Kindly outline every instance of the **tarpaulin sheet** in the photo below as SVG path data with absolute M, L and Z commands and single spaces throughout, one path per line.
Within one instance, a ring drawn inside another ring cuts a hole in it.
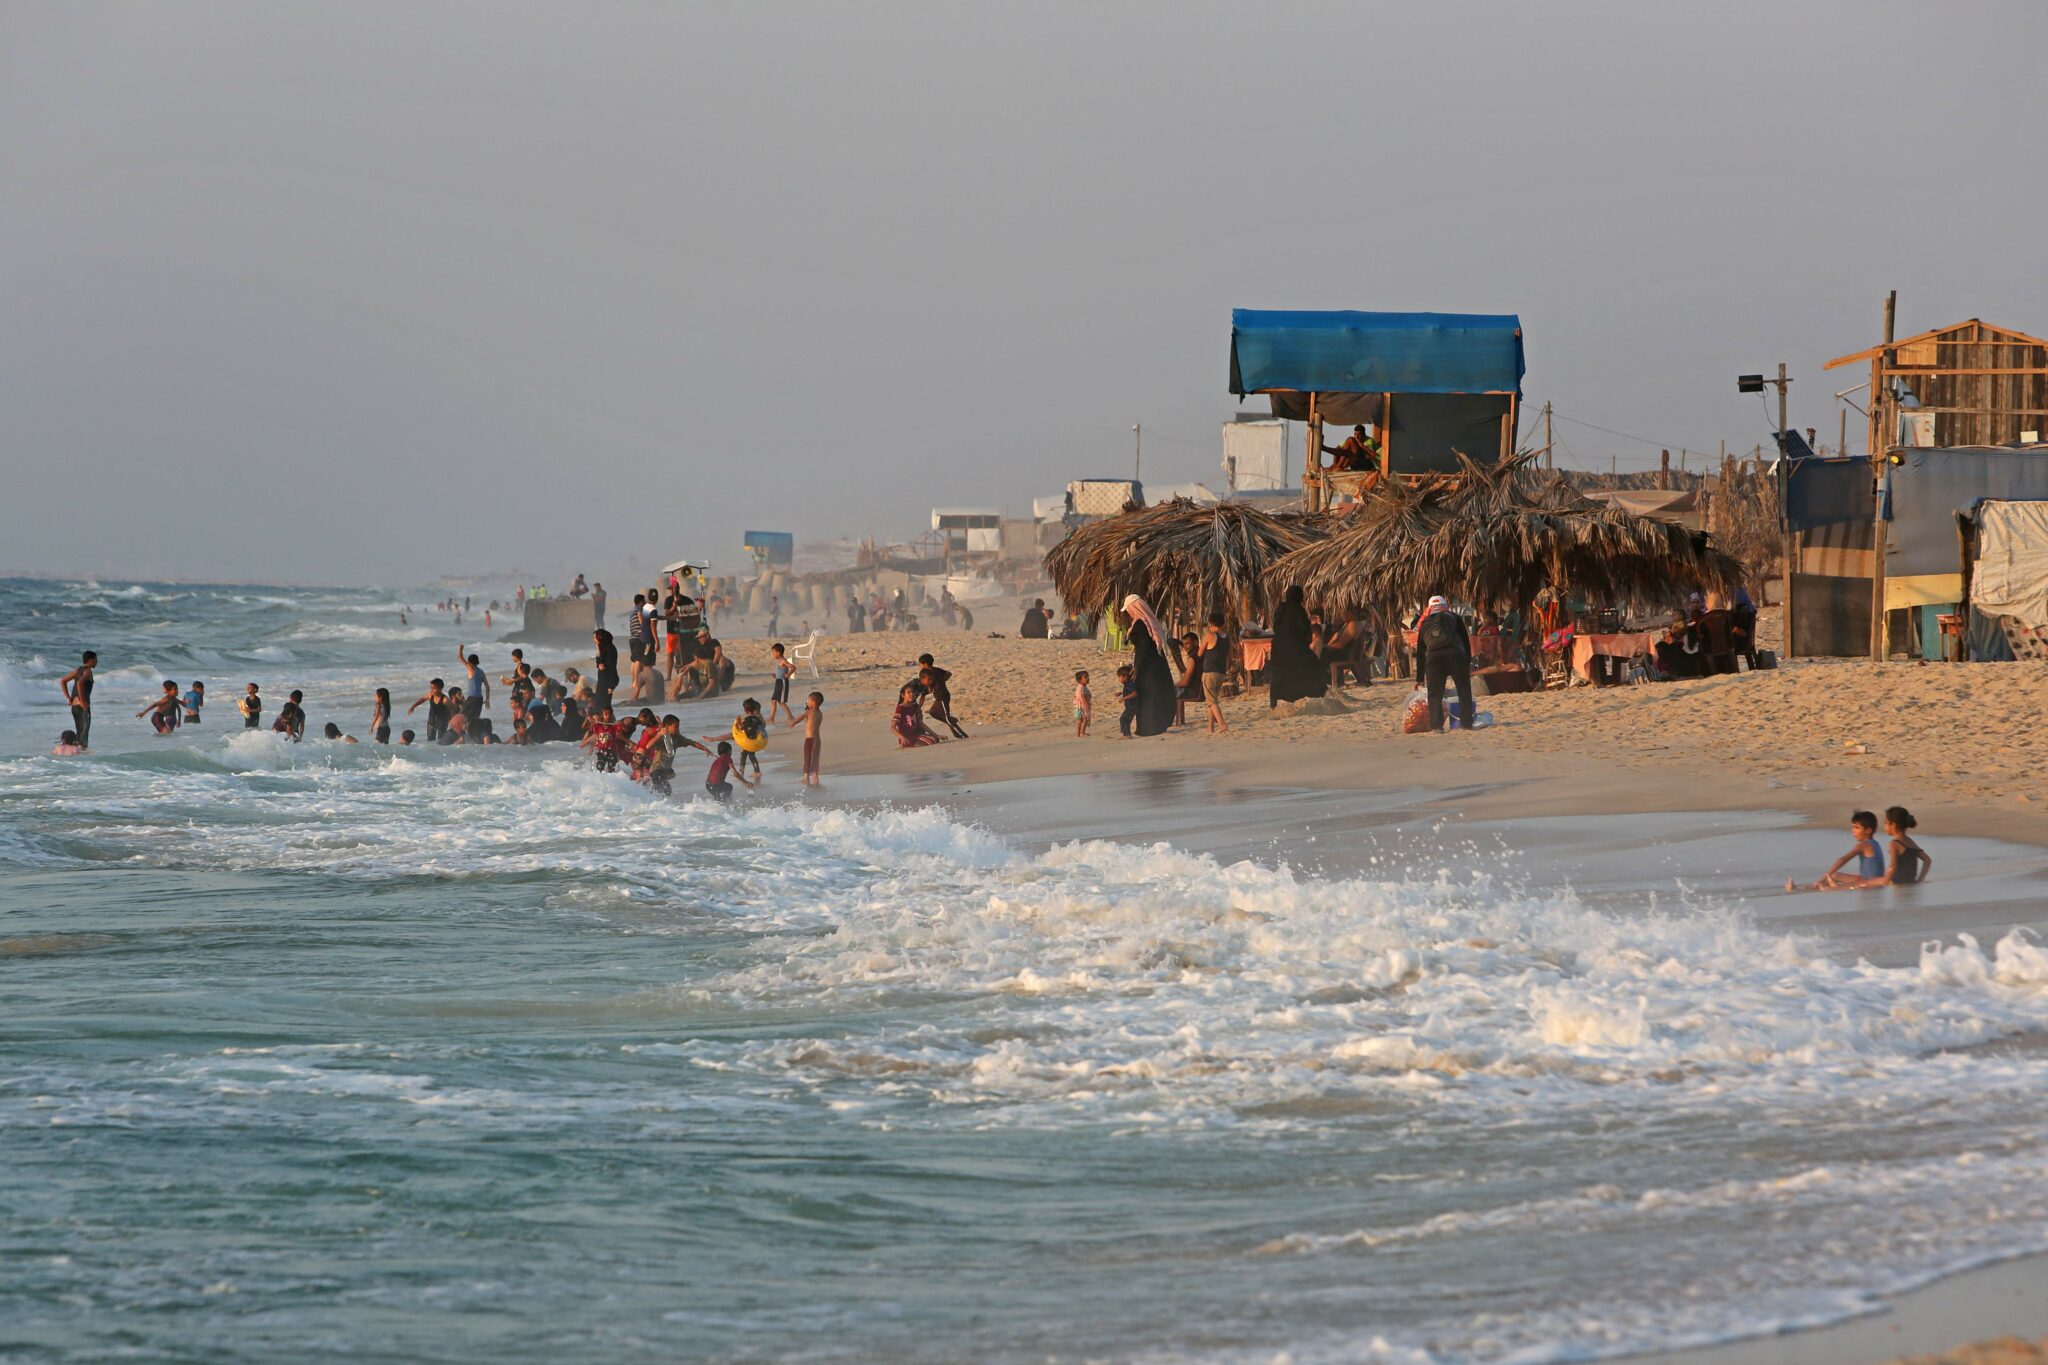
M 1890 519 L 1887 540 L 1886 573 L 1900 577 L 1959 573 L 1962 564 L 1955 514 L 1969 510 L 1983 499 L 2026 501 L 2048 499 L 2048 451 L 1992 447 L 1899 449 L 1900 464 L 1888 469 Z
M 2014 616 L 2032 625 L 2048 625 L 2048 501 L 1986 501 L 1978 508 L 1977 560 L 1971 575 L 1970 598 L 1973 609 L 1986 614 Z
M 1342 393 L 1454 393 L 1519 392 L 1525 366 L 1518 316 L 1336 311 L 1238 310 L 1233 310 L 1230 387 L 1238 395 L 1274 389 Z
M 1871 523 L 1874 517 L 1873 476 L 1869 460 L 1854 457 L 1842 459 L 1797 459 L 1786 465 L 1785 517 L 1788 529 L 1797 531 L 1843 522 Z

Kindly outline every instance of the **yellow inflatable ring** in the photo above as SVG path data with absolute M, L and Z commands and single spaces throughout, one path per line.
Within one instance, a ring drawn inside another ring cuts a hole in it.
M 733 743 L 744 752 L 757 753 L 765 749 L 767 742 L 767 733 L 765 725 L 759 735 L 749 738 L 746 734 L 740 721 L 736 719 L 731 732 Z

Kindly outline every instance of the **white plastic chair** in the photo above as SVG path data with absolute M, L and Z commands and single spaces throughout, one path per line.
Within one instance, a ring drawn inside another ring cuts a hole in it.
M 816 660 L 820 632 L 814 629 L 808 639 L 793 646 L 789 652 L 789 656 L 793 664 L 805 664 L 809 666 L 812 678 L 817 679 L 820 675 Z

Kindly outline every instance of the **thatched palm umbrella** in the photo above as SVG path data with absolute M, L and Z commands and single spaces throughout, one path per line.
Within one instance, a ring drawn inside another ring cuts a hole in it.
M 1246 615 L 1263 614 L 1262 578 L 1280 559 L 1313 543 L 1324 531 L 1318 519 L 1268 514 L 1234 502 L 1203 505 L 1178 499 L 1084 526 L 1046 556 L 1045 565 L 1059 594 L 1070 605 L 1091 611 L 1116 606 L 1128 592 L 1141 593 L 1168 621 L 1199 621 L 1212 612 L 1223 612 L 1227 628 L 1235 630 Z
M 1467 462 L 1460 478 L 1388 487 L 1369 496 L 1341 529 L 1319 543 L 1290 555 L 1267 570 L 1265 589 L 1274 597 L 1296 583 L 1326 608 L 1410 605 L 1438 591 L 1476 605 L 1523 607 L 1547 584 L 1618 602 L 1670 601 L 1696 588 L 1732 588 L 1741 581 L 1741 565 L 1696 534 L 1666 523 L 1589 503 L 1559 481 L 1542 479 L 1520 457 L 1484 470 Z

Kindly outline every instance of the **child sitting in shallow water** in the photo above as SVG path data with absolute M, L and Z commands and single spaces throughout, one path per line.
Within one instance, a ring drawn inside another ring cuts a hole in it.
M 1857 889 L 1889 884 L 1884 853 L 1875 840 L 1878 823 L 1874 813 L 1859 810 L 1852 813 L 1850 830 L 1855 841 L 1850 851 L 1843 855 L 1814 883 L 1804 886 L 1789 878 L 1785 886 L 1787 891 Z M 1855 865 L 1854 871 L 1843 871 L 1853 861 Z
M 1912 838 L 1909 831 L 1917 826 L 1917 822 L 1908 809 L 1894 805 L 1884 811 L 1884 829 L 1890 839 L 1890 869 L 1885 878 L 1887 885 L 1912 885 L 1926 881 L 1931 871 L 1932 859 Z

